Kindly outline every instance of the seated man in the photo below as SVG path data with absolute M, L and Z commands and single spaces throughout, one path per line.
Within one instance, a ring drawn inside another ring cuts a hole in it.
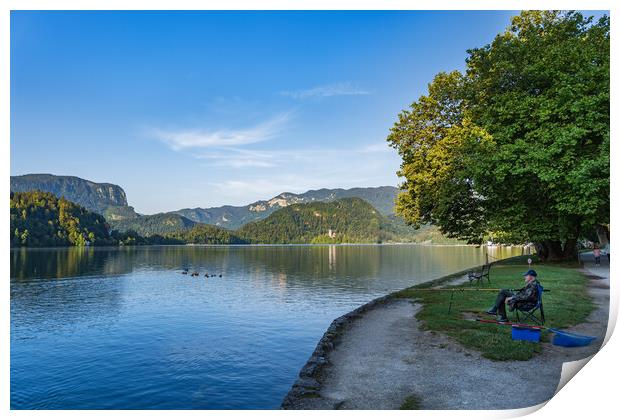
M 485 312 L 489 315 L 497 315 L 499 312 L 499 317 L 498 321 L 503 322 L 508 321 L 506 314 L 506 309 L 505 304 L 509 305 L 512 312 L 517 306 L 519 309 L 528 310 L 534 307 L 538 300 L 538 281 L 536 280 L 537 272 L 531 269 L 524 274 L 526 286 L 514 293 L 509 289 L 503 289 L 499 292 L 494 306 Z

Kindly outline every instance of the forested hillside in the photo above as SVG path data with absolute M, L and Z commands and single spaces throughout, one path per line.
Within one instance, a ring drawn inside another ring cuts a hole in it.
M 92 212 L 66 199 L 58 198 L 53 194 L 48 192 L 33 191 L 31 192 L 12 192 L 10 196 L 10 220 L 11 246 L 57 246 L 95 244 L 111 244 L 115 242 L 109 234 L 105 219 L 100 215 Z
M 176 232 L 166 235 L 167 240 L 176 240 L 181 243 L 196 244 L 243 244 L 248 243 L 248 241 L 240 237 L 233 231 L 211 225 L 203 224 L 198 224 L 190 229 Z
M 112 220 L 110 222 L 112 228 L 121 232 L 131 230 L 137 232 L 140 236 L 165 235 L 193 228 L 197 223 L 177 214 L 171 213 L 160 213 L 154 215 L 142 216 L 130 219 Z
M 240 236 L 253 243 L 348 243 L 365 242 L 374 243 L 392 239 L 394 235 L 389 229 L 389 222 L 380 213 L 364 200 L 357 198 L 347 198 L 332 202 L 320 202 L 309 204 L 295 204 L 279 210 L 263 220 L 247 224 L 237 231 Z

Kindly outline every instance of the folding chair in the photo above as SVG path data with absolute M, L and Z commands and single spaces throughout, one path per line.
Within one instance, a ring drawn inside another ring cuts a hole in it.
M 524 309 L 517 307 L 516 305 L 514 309 L 516 316 L 518 322 L 521 322 L 521 315 L 523 318 L 524 323 L 529 320 L 537 325 L 544 325 L 545 320 L 542 297 L 543 295 L 544 287 L 539 283 L 537 287 L 538 295 L 538 299 L 536 304 L 533 308 L 529 309 Z M 534 313 L 539 310 L 539 317 Z

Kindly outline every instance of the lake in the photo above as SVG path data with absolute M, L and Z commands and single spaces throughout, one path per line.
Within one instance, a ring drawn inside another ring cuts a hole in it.
M 11 409 L 276 409 L 332 320 L 378 296 L 483 263 L 487 250 L 492 260 L 521 254 L 522 248 L 402 245 L 317 246 L 167 246 L 112 248 L 11 249 Z M 180 274 L 183 268 L 201 273 L 198 277 Z M 218 276 L 204 278 L 205 271 Z

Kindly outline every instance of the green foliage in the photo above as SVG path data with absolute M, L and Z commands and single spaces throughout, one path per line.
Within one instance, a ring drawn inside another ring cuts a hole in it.
M 478 242 L 486 230 L 480 204 L 482 198 L 477 195 L 468 172 L 477 162 L 471 152 L 484 146 L 489 140 L 489 136 L 464 117 L 464 104 L 463 100 L 464 78 L 458 72 L 440 73 L 429 86 L 429 95 L 423 96 L 408 109 L 399 113 L 399 120 L 391 130 L 388 141 L 404 159 L 398 175 L 406 179 L 401 186 L 404 191 L 398 195 L 396 210 L 406 221 L 416 227 L 426 224 L 435 224 L 449 237 Z
M 190 229 L 172 233 L 173 234 L 166 235 L 166 239 L 171 240 L 177 240 L 181 243 L 200 244 L 242 244 L 247 243 L 247 241 L 239 237 L 232 231 L 211 225 L 203 224 L 199 224 Z
M 110 244 L 114 242 L 108 232 L 108 227 L 104 218 L 81 207 L 63 198 L 58 198 L 51 193 L 36 191 L 30 192 L 12 192 L 10 198 L 10 229 L 11 235 L 10 242 L 11 246 L 55 246 L 97 244 Z
M 473 291 L 455 292 L 451 313 L 447 312 L 451 292 L 425 291 L 413 287 L 397 293 L 397 297 L 418 299 L 423 305 L 416 317 L 423 322 L 423 329 L 445 333 L 467 348 L 480 351 L 484 357 L 494 360 L 526 360 L 542 350 L 540 344 L 511 340 L 511 327 L 480 323 L 471 320 L 473 316 L 485 317 L 483 312 L 493 305 L 497 292 Z M 559 328 L 564 328 L 584 322 L 593 308 L 592 300 L 587 291 L 587 278 L 573 267 L 553 264 L 542 264 L 536 266 L 541 284 L 551 291 L 543 295 L 547 324 Z M 523 280 L 522 274 L 529 267 L 521 260 L 518 264 L 514 262 L 495 264 L 491 270 L 492 288 L 522 288 Z M 509 317 L 515 317 L 508 312 Z
M 420 409 L 421 401 L 420 397 L 414 394 L 412 394 L 407 397 L 400 407 L 401 410 L 418 410 Z
M 538 243 L 540 256 L 552 258 L 569 258 L 575 256 L 575 244 L 582 230 L 609 223 L 609 20 L 607 15 L 595 23 L 575 12 L 526 11 L 515 17 L 507 31 L 498 35 L 490 45 L 469 51 L 466 73 L 439 73 L 429 86 L 429 92 L 401 113 L 388 138 L 388 142 L 397 149 L 403 160 L 399 174 L 404 177 L 403 192 L 398 199 L 397 211 L 414 227 L 426 223 L 437 224 L 447 236 L 478 243 L 489 233 L 497 233 L 504 241 L 514 243 L 532 241 Z
M 132 219 L 110 220 L 112 228 L 121 232 L 131 230 L 142 236 L 163 235 L 171 234 L 177 232 L 190 229 L 197 225 L 197 223 L 177 214 L 171 213 L 160 213 L 155 215 L 141 216 Z

